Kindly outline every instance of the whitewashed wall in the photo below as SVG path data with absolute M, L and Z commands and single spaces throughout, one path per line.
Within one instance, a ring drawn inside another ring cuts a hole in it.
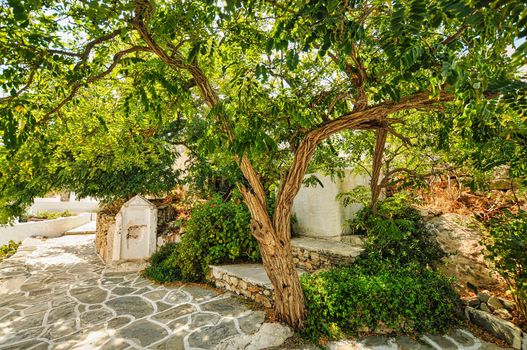
M 59 196 L 47 198 L 35 198 L 33 203 L 28 211 L 33 214 L 46 211 L 51 212 L 60 212 L 68 210 L 72 213 L 76 214 L 88 212 L 96 212 L 99 208 L 99 204 L 97 200 L 90 198 L 86 198 L 79 200 L 77 200 L 74 193 L 72 193 L 69 201 L 61 201 Z
M 323 186 L 309 187 L 303 186 L 294 200 L 293 211 L 297 221 L 293 225 L 293 230 L 295 234 L 332 239 L 339 239 L 342 235 L 351 234 L 347 220 L 351 219 L 356 212 L 362 208 L 362 204 L 353 204 L 345 208 L 335 197 L 340 193 L 349 191 L 359 185 L 369 186 L 369 177 L 352 173 L 350 170 L 346 170 L 343 178 L 335 178 L 334 182 L 331 177 L 318 173 L 306 175 L 306 177 L 314 175 L 322 182 Z
M 21 241 L 28 237 L 35 236 L 57 237 L 62 235 L 69 230 L 90 222 L 91 218 L 91 213 L 86 213 L 75 216 L 66 217 L 48 220 L 22 223 L 18 223 L 11 226 L 10 225 L 0 226 L 0 245 L 3 245 L 12 240 L 16 242 Z

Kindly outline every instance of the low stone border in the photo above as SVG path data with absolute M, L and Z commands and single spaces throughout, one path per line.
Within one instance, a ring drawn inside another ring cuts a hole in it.
M 308 237 L 298 237 L 292 239 L 291 248 L 294 262 L 297 267 L 307 271 L 311 272 L 332 267 L 344 266 L 348 266 L 352 265 L 357 256 L 363 251 L 361 244 L 353 245 L 335 241 L 316 239 Z
M 217 288 L 221 288 L 230 291 L 254 301 L 259 304 L 269 308 L 273 307 L 273 286 L 265 281 L 260 281 L 236 276 L 231 272 L 219 266 L 210 266 L 211 270 L 208 278 Z

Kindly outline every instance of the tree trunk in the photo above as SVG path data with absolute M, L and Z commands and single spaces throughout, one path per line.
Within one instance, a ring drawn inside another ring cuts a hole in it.
M 373 212 L 375 213 L 377 209 L 377 205 L 378 201 L 381 191 L 381 187 L 379 183 L 379 179 L 382 165 L 382 160 L 384 152 L 387 135 L 387 128 L 381 128 L 376 130 L 376 142 L 372 167 L 372 175 L 370 184 L 371 192 L 371 207 Z
M 304 298 L 291 252 L 290 237 L 288 236 L 283 239 L 278 239 L 277 231 L 271 232 L 264 232 L 260 230 L 264 229 L 253 219 L 252 232 L 257 237 L 265 237 L 265 240 L 259 240 L 259 244 L 261 252 L 262 260 L 265 270 L 274 288 L 274 307 L 280 319 L 296 329 L 302 329 L 305 313 Z
M 293 260 L 291 249 L 290 224 L 290 217 L 284 218 L 278 221 L 285 224 L 278 226 L 275 225 L 266 207 L 264 199 L 245 187 L 240 187 L 245 202 L 248 207 L 252 217 L 251 226 L 251 232 L 258 241 L 265 270 L 274 288 L 274 306 L 279 318 L 294 328 L 299 330 L 303 328 L 303 323 L 305 315 L 305 310 L 303 294 Z M 286 210 L 279 213 L 290 213 L 291 208 L 286 208 Z

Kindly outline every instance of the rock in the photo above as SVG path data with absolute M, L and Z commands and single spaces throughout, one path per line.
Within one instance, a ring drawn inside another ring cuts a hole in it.
M 221 316 L 216 314 L 206 313 L 198 313 L 200 312 L 192 314 L 191 319 L 191 323 L 190 321 L 189 327 L 193 329 L 198 328 L 204 326 L 212 326 L 216 324 L 221 320 Z
M 103 290 L 98 287 L 94 286 L 89 287 L 73 288 L 70 292 L 71 296 L 75 298 L 82 303 L 93 304 L 97 304 L 102 302 L 106 300 L 108 293 L 107 291 Z
M 189 346 L 195 348 L 211 349 L 216 347 L 221 342 L 226 338 L 239 334 L 233 321 L 224 321 L 218 325 L 205 327 L 200 328 L 189 335 L 188 340 Z
M 238 318 L 238 321 L 240 328 L 244 333 L 249 334 L 255 333 L 260 327 L 263 323 L 265 319 L 265 312 L 261 311 L 251 311 L 248 315 Z
M 493 296 L 488 299 L 487 304 L 492 311 L 496 310 L 501 309 L 504 307 L 500 300 L 497 298 Z
M 451 330 L 448 335 L 450 337 L 457 343 L 461 345 L 464 348 L 473 348 L 475 344 L 476 346 L 476 341 L 478 341 L 478 339 L 474 337 L 475 336 L 465 330 L 459 329 L 455 329 L 457 330 Z
M 473 308 L 467 307 L 465 310 L 467 318 L 472 322 L 488 331 L 498 338 L 505 341 L 515 349 L 521 349 L 522 343 L 522 330 L 510 322 L 503 320 L 496 316 Z
M 400 336 L 395 338 L 395 344 L 397 345 L 398 349 L 405 350 L 420 350 L 423 346 L 418 342 L 407 336 Z
M 501 318 L 505 320 L 511 320 L 512 318 L 512 316 L 508 310 L 504 309 L 498 309 L 494 311 L 495 314 Z
M 491 311 L 486 303 L 481 303 L 479 307 L 482 311 L 490 313 Z
M 247 282 L 246 282 L 242 280 L 241 281 L 240 279 L 239 284 L 240 289 L 244 290 L 247 289 Z
M 353 350 L 364 349 L 363 345 L 351 340 L 341 340 L 339 341 L 332 341 L 327 344 L 327 346 L 328 350 Z
M 257 332 L 252 335 L 238 335 L 225 340 L 218 344 L 219 345 L 213 349 L 217 350 L 256 350 L 279 346 L 283 344 L 287 339 L 293 335 L 293 331 L 289 327 L 276 323 L 264 323 Z
M 114 310 L 117 315 L 126 315 L 128 314 L 133 316 L 136 318 L 140 318 L 151 314 L 154 310 L 153 306 L 140 297 L 136 296 L 123 296 L 107 301 L 106 304 L 109 308 Z
M 156 320 L 161 322 L 168 323 L 173 320 L 182 316 L 191 314 L 197 310 L 195 306 L 191 304 L 183 304 L 167 310 L 152 316 L 152 318 Z
M 428 335 L 423 336 L 421 339 L 425 342 L 429 344 L 431 346 L 435 348 L 438 347 L 441 349 L 446 350 L 457 350 L 458 346 L 451 341 L 446 338 L 441 336 L 428 334 Z
M 516 308 L 516 304 L 514 301 L 507 299 L 499 297 L 498 298 L 503 305 L 505 309 L 506 309 L 509 311 L 514 311 Z
M 108 320 L 112 318 L 112 316 L 113 316 L 111 312 L 105 309 L 100 309 L 98 310 L 88 311 L 80 315 L 80 325 L 82 328 L 89 327 Z
M 430 216 L 424 217 L 427 229 L 434 235 L 441 248 L 447 255 L 443 260 L 444 264 L 441 269 L 446 275 L 455 277 L 464 290 L 467 282 L 481 289 L 498 289 L 506 287 L 506 283 L 492 268 L 483 255 L 484 246 L 481 244 L 482 238 L 481 229 L 474 217 L 457 214 L 449 213 L 437 216 Z
M 190 302 L 191 298 L 189 295 L 181 291 L 177 290 L 176 291 L 172 291 L 166 296 L 165 300 L 169 303 L 177 305 L 177 304 L 181 304 Z
M 465 297 L 460 299 L 463 304 L 464 305 L 472 307 L 476 307 L 479 306 L 480 302 L 479 298 L 475 297 Z
M 245 313 L 246 309 L 245 306 L 235 299 L 233 298 L 227 298 L 209 302 L 201 305 L 202 311 L 216 312 L 228 317 L 238 317 Z
M 183 350 L 185 349 L 184 344 L 184 336 L 187 334 L 182 332 L 181 333 L 175 334 L 166 340 L 164 341 L 156 347 L 154 348 L 157 350 Z
M 484 303 L 487 303 L 491 296 L 489 291 L 485 290 L 481 291 L 480 291 L 477 296 L 480 301 Z

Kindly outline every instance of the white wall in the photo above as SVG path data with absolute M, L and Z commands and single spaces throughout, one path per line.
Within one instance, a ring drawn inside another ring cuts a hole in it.
M 13 226 L 8 225 L 0 226 L 0 245 L 3 245 L 12 240 L 16 242 L 24 240 L 26 238 L 37 235 L 39 236 L 56 237 L 63 235 L 66 231 L 90 222 L 91 218 L 91 213 L 86 213 L 80 215 L 49 220 L 14 224 Z
M 88 212 L 95 212 L 99 209 L 99 205 L 98 201 L 89 198 L 80 200 L 74 200 L 75 196 L 72 194 L 72 200 L 68 201 L 60 201 L 60 197 L 44 198 L 35 198 L 34 202 L 28 211 L 33 214 L 40 212 L 46 211 L 51 212 L 61 212 L 67 210 L 74 214 L 78 214 Z
M 314 175 L 321 181 L 324 186 L 309 187 L 303 186 L 300 190 L 294 201 L 293 208 L 293 212 L 296 218 L 296 222 L 293 226 L 294 233 L 314 237 L 338 239 L 341 235 L 350 234 L 350 230 L 347 220 L 351 219 L 356 212 L 363 207 L 359 204 L 354 204 L 344 207 L 341 202 L 335 198 L 340 193 L 349 191 L 359 185 L 369 186 L 369 177 L 355 174 L 346 169 L 344 178 L 336 178 L 334 182 L 331 177 L 318 173 L 306 175 L 306 177 Z

